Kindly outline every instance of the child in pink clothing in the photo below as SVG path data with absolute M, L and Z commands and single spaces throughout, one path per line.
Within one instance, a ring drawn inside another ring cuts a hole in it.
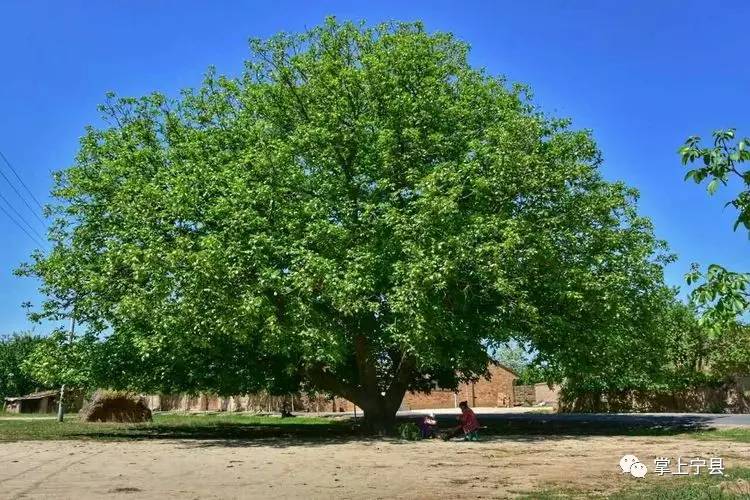
M 437 422 L 433 413 L 430 413 L 419 420 L 418 425 L 420 429 L 422 439 L 432 438 L 436 438 Z

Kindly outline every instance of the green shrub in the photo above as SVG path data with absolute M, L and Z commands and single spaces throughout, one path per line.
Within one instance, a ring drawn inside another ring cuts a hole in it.
M 396 427 L 397 434 L 401 439 L 413 441 L 421 439 L 421 433 L 419 427 L 413 423 L 404 423 L 406 424 L 401 424 Z

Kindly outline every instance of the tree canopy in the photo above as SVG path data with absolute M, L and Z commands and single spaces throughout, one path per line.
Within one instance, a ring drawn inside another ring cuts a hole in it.
M 712 146 L 702 146 L 700 136 L 690 136 L 679 150 L 683 165 L 691 165 L 698 161 L 698 166 L 689 170 L 685 176 L 685 180 L 691 179 L 698 184 L 708 179 L 707 192 L 712 196 L 722 185 L 727 187 L 732 179 L 741 181 L 739 193 L 725 205 L 734 207 L 739 212 L 734 227 L 735 231 L 739 226 L 750 231 L 750 169 L 743 171 L 743 163 L 750 161 L 750 138 L 737 140 L 735 129 L 715 130 L 713 134 L 714 140 Z M 718 264 L 710 264 L 704 274 L 698 264 L 694 264 L 687 276 L 687 284 L 697 284 L 691 295 L 692 300 L 699 308 L 705 323 L 712 325 L 718 330 L 725 330 L 730 327 L 750 309 L 750 273 L 731 271 Z
M 603 377 L 627 376 L 628 367 L 649 365 L 656 305 L 671 293 L 663 285 L 664 244 L 654 238 L 650 221 L 636 213 L 637 193 L 623 184 L 604 181 L 599 171 L 602 158 L 589 132 L 571 129 L 568 121 L 546 116 L 532 103 L 528 89 L 469 66 L 468 46 L 446 33 L 428 33 L 421 24 L 393 23 L 372 27 L 330 19 L 310 31 L 253 41 L 243 75 L 232 79 L 209 71 L 202 85 L 171 99 L 157 93 L 139 98 L 110 97 L 101 108 L 108 126 L 87 129 L 74 165 L 56 174 L 52 252 L 37 255 L 20 272 L 40 277 L 47 300 L 38 315 L 59 318 L 76 314 L 96 352 L 98 383 L 144 390 L 211 390 L 227 393 L 270 387 L 280 391 L 302 387 L 328 391 L 356 402 L 374 428 L 389 424 L 406 390 L 429 390 L 434 382 L 445 388 L 487 373 L 488 349 L 512 339 L 534 347 L 541 361 L 568 375 L 596 373 Z
M 42 337 L 35 336 L 28 334 L 16 334 L 0 338 L 0 404 L 5 397 L 21 396 L 50 386 L 32 376 L 25 368 L 24 364 L 26 360 L 44 341 Z

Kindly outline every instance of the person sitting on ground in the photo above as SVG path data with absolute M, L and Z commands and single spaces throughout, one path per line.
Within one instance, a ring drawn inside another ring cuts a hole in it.
M 465 440 L 470 440 L 474 441 L 478 440 L 478 430 L 480 426 L 477 418 L 474 412 L 469 407 L 467 401 L 463 401 L 459 403 L 459 407 L 461 410 L 461 415 L 458 417 L 459 425 L 447 432 L 443 440 L 448 440 L 463 434 Z
M 422 439 L 432 438 L 436 438 L 437 421 L 436 421 L 434 413 L 430 413 L 419 420 L 418 425 L 419 426 Z
M 281 410 L 281 418 L 288 418 L 295 417 L 295 415 L 290 412 L 289 407 L 285 402 Z

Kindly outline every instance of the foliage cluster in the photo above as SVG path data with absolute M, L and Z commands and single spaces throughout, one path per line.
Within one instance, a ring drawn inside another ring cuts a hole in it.
M 0 339 L 0 406 L 4 397 L 19 396 L 51 387 L 45 380 L 36 377 L 24 368 L 24 363 L 44 342 L 43 338 L 27 334 L 16 334 Z

